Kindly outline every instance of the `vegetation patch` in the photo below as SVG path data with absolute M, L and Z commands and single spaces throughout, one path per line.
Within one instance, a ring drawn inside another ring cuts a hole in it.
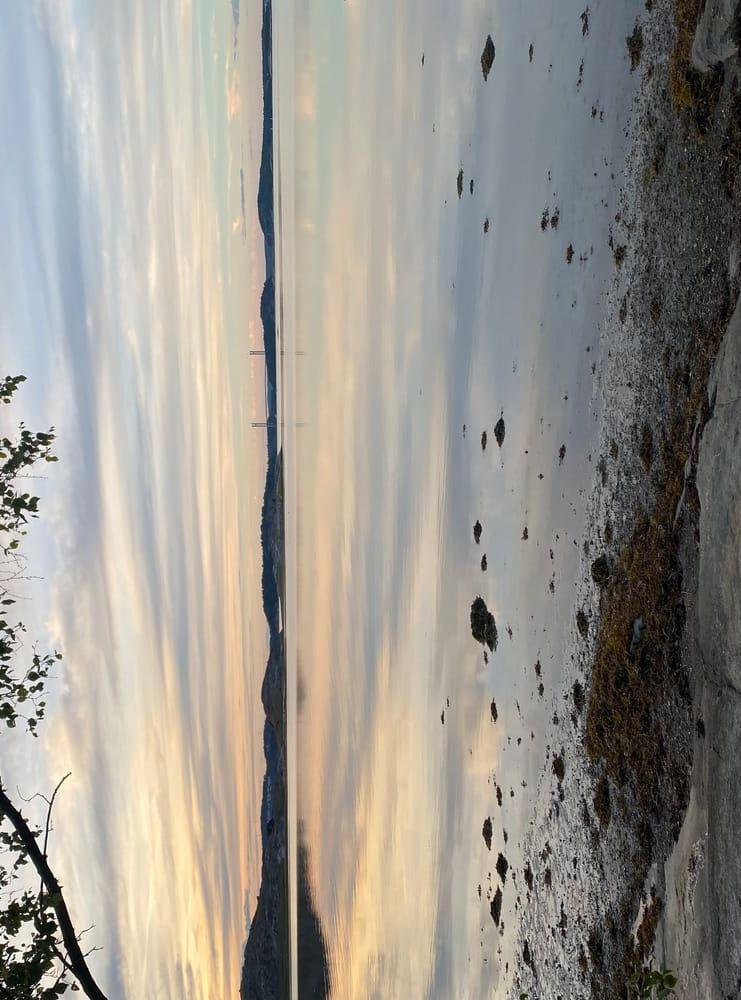
M 654 944 L 656 931 L 663 906 L 662 899 L 653 892 L 650 903 L 646 907 L 636 935 L 637 941 L 637 954 L 639 959 L 644 962 L 649 959 Z
M 668 76 L 670 93 L 674 107 L 679 111 L 690 113 L 699 132 L 703 134 L 707 131 L 712 113 L 717 103 L 720 87 L 720 74 L 715 72 L 701 73 L 694 68 L 691 57 L 695 31 L 704 6 L 704 0 L 674 0 L 674 17 L 676 36 L 675 45 L 670 55 Z
M 649 462 L 648 428 L 644 425 L 638 454 L 645 469 L 656 463 L 656 489 L 652 506 L 635 512 L 633 531 L 617 556 L 600 594 L 600 610 L 586 723 L 586 746 L 589 758 L 606 766 L 595 797 L 595 809 L 603 825 L 609 812 L 607 778 L 638 807 L 633 825 L 648 820 L 667 820 L 676 837 L 688 801 L 689 773 L 683 765 L 668 766 L 667 746 L 676 734 L 688 728 L 690 694 L 688 681 L 681 659 L 681 643 L 685 621 L 679 550 L 681 519 L 677 517 L 681 499 L 693 493 L 698 440 L 710 413 L 706 390 L 710 370 L 731 312 L 727 301 L 720 311 L 720 322 L 709 331 L 699 324 L 688 341 L 681 379 L 672 371 L 666 373 L 670 410 L 669 422 L 658 445 L 652 436 Z M 693 505 L 685 504 L 688 516 L 696 516 Z M 699 417 L 699 433 L 693 434 Z M 690 470 L 685 481 L 685 466 Z
M 626 39 L 626 44 L 630 60 L 631 68 L 631 72 L 635 71 L 640 63 L 644 45 L 643 34 L 640 24 L 636 21 L 633 32 Z

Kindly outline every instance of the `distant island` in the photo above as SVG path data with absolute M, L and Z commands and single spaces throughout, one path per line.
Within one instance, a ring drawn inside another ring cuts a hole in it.
M 272 0 L 263 0 L 262 49 L 263 105 L 263 138 L 257 202 L 258 216 L 264 239 L 266 274 L 260 307 L 268 388 L 267 439 L 267 465 L 261 524 L 263 609 L 269 628 L 269 653 L 261 694 L 265 715 L 263 743 L 266 764 L 261 812 L 262 862 L 261 885 L 245 948 L 240 990 L 241 1000 L 277 1000 L 288 996 L 290 964 L 285 720 L 286 710 L 286 678 L 284 640 L 280 610 L 284 586 L 283 456 L 278 447 L 276 316 L 275 299 L 275 241 L 273 175 L 272 18 Z M 313 902 L 308 872 L 308 853 L 299 831 L 298 858 L 298 903 L 299 997 L 322 999 L 330 995 L 330 980 L 326 940 Z

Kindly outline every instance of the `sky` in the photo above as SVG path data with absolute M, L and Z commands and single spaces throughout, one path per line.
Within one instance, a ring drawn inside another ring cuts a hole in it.
M 612 213 L 615 165 L 632 88 L 623 42 L 641 5 L 593 3 L 591 37 L 582 35 L 582 3 L 469 4 L 296 2 L 278 5 L 283 273 L 296 281 L 283 289 L 286 350 L 297 347 L 295 396 L 283 400 L 285 420 L 302 424 L 286 437 L 287 496 L 298 498 L 296 547 L 286 557 L 297 584 L 289 662 L 298 664 L 298 813 L 307 839 L 317 904 L 328 937 L 337 997 L 488 996 L 500 983 L 498 940 L 488 915 L 487 872 L 492 866 L 480 833 L 498 782 L 511 793 L 494 826 L 497 851 L 507 824 L 511 864 L 539 793 L 546 732 L 572 627 L 570 617 L 597 415 L 592 369 L 612 259 L 603 236 Z M 245 926 L 259 887 L 259 807 L 263 769 L 260 688 L 267 648 L 259 591 L 259 524 L 265 441 L 249 424 L 264 415 L 263 365 L 244 354 L 258 343 L 263 248 L 254 210 L 260 149 L 259 6 L 241 4 L 236 46 L 232 4 L 221 2 L 39 0 L 7 7 L 0 43 L 0 222 L 0 342 L 7 371 L 30 379 L 2 420 L 56 427 L 59 462 L 39 485 L 43 513 L 29 540 L 28 633 L 64 651 L 42 740 L 3 740 L 3 773 L 28 796 L 73 771 L 58 805 L 51 850 L 79 927 L 89 926 L 93 968 L 114 997 L 221 998 L 236 993 Z M 486 664 L 467 627 L 470 602 L 480 592 L 498 618 L 501 645 Z M 489 31 L 498 53 L 487 84 L 478 62 Z M 540 231 L 543 208 L 560 210 L 560 228 Z M 538 699 L 532 666 L 540 657 L 548 695 Z M 502 410 L 508 427 L 501 453 L 491 431 Z M 534 732 L 528 754 L 503 735 Z M 247 216 L 241 217 L 239 167 L 245 167 Z M 485 527 L 480 547 L 470 533 L 477 517 Z M 491 697 L 500 705 L 500 725 L 491 723 Z
M 79 928 L 95 925 L 83 942 L 100 947 L 89 959 L 109 997 L 221 998 L 236 995 L 245 928 L 259 885 L 259 808 L 263 767 L 260 686 L 267 649 L 260 599 L 259 513 L 264 479 L 264 436 L 249 425 L 263 416 L 263 363 L 246 359 L 247 348 L 260 346 L 259 305 L 264 269 L 255 205 L 261 126 L 260 9 L 243 9 L 237 28 L 227 3 L 145 0 L 106 5 L 93 0 L 40 0 L 6 5 L 0 43 L 0 143 L 4 151 L 0 164 L 0 339 L 4 370 L 29 377 L 13 406 L 2 413 L 4 430 L 23 418 L 31 428 L 56 427 L 58 463 L 38 485 L 43 512 L 28 541 L 29 569 L 24 617 L 32 637 L 65 653 L 49 692 L 50 711 L 40 741 L 3 739 L 3 780 L 26 795 L 50 791 L 65 772 L 73 773 L 57 803 L 50 855 Z M 239 173 L 245 168 L 247 215 L 241 218 Z
M 624 40 L 640 7 L 592 4 L 590 35 L 583 35 L 583 2 L 453 5 L 443 2 L 312 3 L 296 1 L 278 24 L 282 185 L 295 185 L 295 213 L 280 236 L 295 255 L 296 288 L 287 288 L 297 347 L 295 461 L 287 454 L 286 470 L 295 469 L 298 510 L 296 637 L 288 636 L 298 668 L 298 816 L 308 845 L 314 891 L 329 943 L 335 995 L 345 998 L 506 996 L 518 924 L 510 878 L 502 912 L 506 933 L 500 939 L 489 912 L 494 864 L 500 849 L 520 869 L 524 839 L 538 800 L 550 803 L 553 783 L 545 733 L 562 700 L 558 680 L 573 637 L 573 609 L 586 500 L 594 481 L 599 408 L 593 370 L 613 267 L 605 233 L 615 209 L 615 178 L 632 90 Z M 471 602 L 481 593 L 498 620 L 500 645 L 487 664 L 468 627 Z M 483 81 L 479 57 L 490 32 L 497 54 L 488 82 Z M 505 446 L 498 450 L 492 430 L 502 411 L 506 422 Z M 483 845 L 482 822 L 494 817 L 492 854 Z M 560 211 L 559 228 L 539 226 L 545 208 Z M 535 661 L 541 661 L 545 693 L 539 697 Z M 471 533 L 477 518 L 484 527 L 480 546 Z M 564 258 L 570 242 L 577 253 L 572 266 Z M 491 719 L 491 698 L 500 706 L 497 725 Z M 464 174 L 461 200 L 455 187 L 459 168 Z M 501 809 L 495 799 L 496 783 L 505 791 Z

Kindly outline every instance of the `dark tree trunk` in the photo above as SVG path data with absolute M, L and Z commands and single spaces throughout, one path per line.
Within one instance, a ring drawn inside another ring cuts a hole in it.
M 106 996 L 98 986 L 88 966 L 82 950 L 63 896 L 61 887 L 49 866 L 47 860 L 27 822 L 9 799 L 0 784 L 0 816 L 8 819 L 14 828 L 30 860 L 37 872 L 55 912 L 64 947 L 67 953 L 66 964 L 69 971 L 75 978 L 85 995 L 92 1000 L 107 1000 Z

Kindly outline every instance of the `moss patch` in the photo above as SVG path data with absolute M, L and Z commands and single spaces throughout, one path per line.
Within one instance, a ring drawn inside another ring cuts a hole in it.
M 675 45 L 670 55 L 668 77 L 669 89 L 674 107 L 681 112 L 688 113 L 702 135 L 707 131 L 709 121 L 718 99 L 720 84 L 717 73 L 713 72 L 701 74 L 692 66 L 691 55 L 695 31 L 704 6 L 704 0 L 674 0 L 674 17 L 676 36 Z

